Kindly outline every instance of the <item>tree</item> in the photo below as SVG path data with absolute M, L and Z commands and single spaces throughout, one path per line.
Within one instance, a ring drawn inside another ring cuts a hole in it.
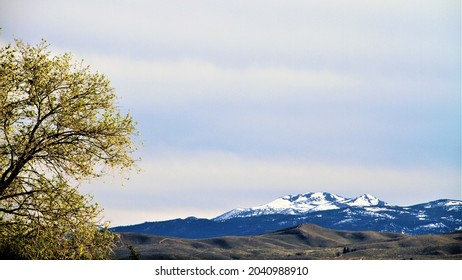
M 121 170 L 130 169 L 134 163 L 132 154 L 135 149 L 131 138 L 137 133 L 132 118 L 129 114 L 123 116 L 116 105 L 116 95 L 105 75 L 90 72 L 89 67 L 73 62 L 70 54 L 52 56 L 45 41 L 33 46 L 16 39 L 15 45 L 10 44 L 0 49 L 0 254 L 9 258 L 44 259 L 94 259 L 107 258 L 112 250 L 115 237 L 100 220 L 100 209 L 97 204 L 92 204 L 90 197 L 81 195 L 78 191 L 78 181 L 101 176 L 110 169 L 117 168 Z
M 349 248 L 348 247 L 344 247 L 343 250 L 343 254 L 346 254 L 350 252 Z

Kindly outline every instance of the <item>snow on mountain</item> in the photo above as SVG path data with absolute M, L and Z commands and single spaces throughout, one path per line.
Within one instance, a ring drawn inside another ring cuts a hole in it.
M 443 207 L 449 209 L 459 209 L 462 205 L 462 201 L 454 200 L 438 200 L 433 203 L 429 204 L 428 202 L 424 207 L 427 209 L 432 208 Z
M 348 200 L 345 204 L 352 206 L 364 207 L 369 206 L 381 206 L 388 205 L 375 197 L 369 194 L 365 194 L 356 198 Z
M 362 207 L 383 206 L 387 206 L 388 204 L 369 194 L 365 194 L 355 198 L 345 198 L 338 195 L 325 192 L 309 192 L 309 193 L 294 195 L 288 195 L 277 199 L 264 205 L 248 208 L 236 208 L 217 217 L 213 220 L 224 220 L 239 217 L 250 217 L 254 216 L 275 214 L 296 215 L 313 212 L 340 209 L 350 207 Z
M 269 203 L 262 206 L 251 208 L 249 208 L 253 210 L 262 209 L 271 209 L 276 211 L 276 213 L 278 209 L 291 209 L 295 212 L 305 212 L 314 210 L 319 211 L 333 209 L 339 209 L 339 207 L 335 204 L 345 202 L 345 198 L 333 194 L 327 193 L 322 193 L 319 192 L 315 193 L 309 193 L 298 195 L 290 195 L 279 198 Z
M 462 201 L 451 200 L 447 200 L 443 202 L 443 205 L 446 206 L 462 206 Z

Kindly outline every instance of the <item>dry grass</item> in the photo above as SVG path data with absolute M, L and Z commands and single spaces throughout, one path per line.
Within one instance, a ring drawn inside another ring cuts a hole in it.
M 412 236 L 395 233 L 385 233 L 366 231 L 357 232 L 332 230 L 312 225 L 303 225 L 259 236 L 245 237 L 226 237 L 203 239 L 184 239 L 125 233 L 122 237 L 123 242 L 132 246 L 143 259 L 251 259 L 255 260 L 266 259 L 321 259 L 325 260 L 344 259 L 371 259 L 375 260 L 408 259 L 462 259 L 462 233 L 435 235 Z M 116 250 L 116 259 L 130 259 L 130 251 L 122 244 Z M 344 247 L 349 252 L 344 252 Z

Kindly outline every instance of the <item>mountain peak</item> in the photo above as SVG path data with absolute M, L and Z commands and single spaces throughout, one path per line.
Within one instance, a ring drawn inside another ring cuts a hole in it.
M 309 193 L 294 195 L 288 195 L 277 199 L 267 204 L 247 209 L 258 210 L 266 210 L 268 211 L 282 209 L 286 212 L 291 212 L 294 214 L 301 214 L 299 213 L 315 210 L 323 210 L 336 209 L 340 208 L 335 204 L 345 201 L 345 198 L 330 193 L 324 192 L 309 192 Z
M 371 206 L 383 206 L 387 204 L 374 196 L 369 194 L 364 194 L 360 196 L 353 199 L 350 199 L 346 204 L 350 206 L 362 207 Z
M 287 195 L 263 205 L 249 208 L 240 208 L 234 209 L 215 218 L 215 220 L 224 220 L 236 217 L 250 217 L 254 216 L 275 214 L 296 215 L 305 214 L 311 212 L 331 210 L 353 207 L 359 207 L 382 206 L 387 205 L 386 203 L 369 194 L 364 194 L 355 198 L 347 198 L 334 194 L 326 192 L 308 192 L 308 193 L 293 195 Z
M 290 203 L 301 204 L 313 203 L 316 204 L 322 204 L 330 202 L 337 202 L 346 200 L 343 197 L 333 194 L 325 192 L 310 192 L 302 194 L 294 195 L 289 195 L 276 199 L 276 200 L 264 205 L 272 205 L 273 203 L 277 205 L 281 202 L 284 204 Z

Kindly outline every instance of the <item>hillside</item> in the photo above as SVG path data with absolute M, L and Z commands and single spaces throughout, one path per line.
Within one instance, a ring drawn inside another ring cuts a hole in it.
M 134 233 L 122 233 L 121 238 L 123 243 L 116 249 L 114 259 L 130 259 L 130 251 L 126 245 L 132 246 L 142 259 L 183 259 L 188 260 L 201 259 L 327 259 L 462 259 L 462 231 L 448 234 L 412 236 L 398 233 L 388 233 L 368 231 L 355 231 L 333 230 L 309 224 L 305 224 L 261 235 L 240 237 L 234 236 L 200 239 L 182 239 Z

